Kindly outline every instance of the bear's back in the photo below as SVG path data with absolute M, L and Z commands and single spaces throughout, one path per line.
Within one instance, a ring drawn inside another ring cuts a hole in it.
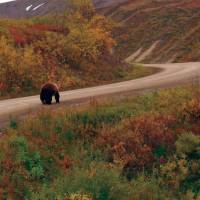
M 48 82 L 49 83 L 44 83 L 46 84 L 42 85 L 41 90 L 50 90 L 56 92 L 58 91 L 58 87 L 57 84 Z

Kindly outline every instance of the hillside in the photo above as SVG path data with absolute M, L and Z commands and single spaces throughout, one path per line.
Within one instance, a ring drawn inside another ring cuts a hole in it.
M 100 9 L 101 12 L 110 17 L 119 23 L 119 27 L 115 30 L 115 37 L 118 42 L 116 49 L 116 52 L 123 58 L 129 57 L 127 61 L 144 62 L 167 62 L 200 61 L 200 1 L 198 0 L 141 0 L 130 0 L 117 6 Z
M 83 9 L 82 5 L 71 5 L 71 11 L 64 16 L 49 16 L 20 20 L 0 19 L 0 96 L 10 95 L 14 94 L 20 96 L 24 93 L 31 94 L 39 91 L 41 85 L 45 82 L 50 81 L 57 82 L 61 89 L 69 89 L 106 83 L 104 82 L 112 79 L 117 76 L 117 71 L 121 69 L 122 65 L 118 60 L 114 58 L 111 52 L 112 47 L 115 43 L 111 35 L 112 24 L 106 18 L 95 13 L 89 7 L 85 15 L 85 8 Z M 102 22 L 106 27 L 100 28 Z M 90 16 L 88 13 L 91 11 Z M 102 73 L 99 72 L 103 69 Z
M 167 90 L 148 94 L 136 98 L 107 103 L 102 105 L 93 100 L 90 106 L 70 109 L 64 106 L 50 111 L 47 107 L 35 116 L 28 117 L 22 122 L 12 119 L 9 127 L 1 134 L 0 147 L 1 152 L 0 161 L 0 199 L 23 200 L 113 200 L 199 200 L 200 194 L 199 179 L 200 173 L 200 138 L 199 134 L 200 126 L 200 101 L 199 88 L 194 86 Z
M 94 0 L 93 2 L 97 10 L 117 22 L 118 26 L 113 32 L 118 45 L 116 46 L 115 51 L 122 59 L 127 59 L 128 62 L 132 61 L 137 62 L 178 62 L 199 61 L 200 53 L 200 21 L 200 0 Z M 51 14 L 58 15 L 69 8 L 69 1 L 63 0 L 45 0 L 17 0 L 11 2 L 0 4 L 0 16 L 11 18 L 26 18 Z
M 68 0 L 18 0 L 0 0 L 0 16 L 4 17 L 13 18 L 24 18 L 37 16 L 41 16 L 49 14 L 60 14 L 60 12 L 67 11 L 65 10 L 69 7 L 70 1 Z M 94 0 L 93 2 L 95 7 L 98 9 L 103 8 L 107 8 L 111 6 L 115 6 L 122 2 L 126 1 L 128 0 Z M 90 0 L 86 0 L 85 2 L 90 2 Z
M 143 68 L 136 66 L 128 66 L 113 55 L 112 51 L 115 41 L 112 36 L 113 23 L 105 17 L 96 13 L 92 4 L 72 4 L 68 7 L 65 15 L 57 15 L 39 16 L 34 18 L 22 19 L 0 19 L 0 98 L 6 98 L 24 96 L 39 93 L 41 85 L 48 81 L 55 82 L 59 85 L 60 90 L 66 90 L 99 85 L 106 84 L 129 79 L 132 79 L 151 74 L 157 71 L 155 68 Z
M 52 0 L 48 0 L 50 1 L 44 0 L 46 1 L 40 0 L 18 0 L 16 1 L 8 2 L 0 4 L 0 16 L 5 17 L 14 18 L 18 18 L 31 17 L 35 16 L 48 14 L 54 12 L 52 13 L 56 13 L 59 12 L 62 8 L 62 10 L 65 9 L 66 5 L 66 1 L 64 0 L 58 0 L 60 1 Z

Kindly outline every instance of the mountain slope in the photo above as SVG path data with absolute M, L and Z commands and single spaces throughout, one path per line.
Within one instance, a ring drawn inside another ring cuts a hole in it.
M 129 1 L 117 6 L 115 6 L 101 10 L 105 15 L 109 16 L 117 22 L 119 23 L 119 26 L 114 33 L 119 45 L 116 47 L 116 51 L 123 59 L 128 57 L 128 61 L 147 62 L 165 62 L 200 61 L 200 0 L 129 0 Z
M 22 18 L 26 17 L 39 16 L 51 13 L 61 13 L 59 12 L 65 10 L 68 5 L 69 0 L 4 0 L 2 1 L 0 0 L 0 9 L 0 16 L 11 18 Z M 117 5 L 123 2 L 125 2 L 128 0 L 93 0 L 94 4 L 96 8 L 100 9 L 104 8 L 108 8 L 112 6 Z M 1 3 L 1 2 L 5 2 L 3 3 Z
M 54 0 L 16 0 L 18 1 L 14 1 L 6 3 L 0 4 L 0 16 L 12 18 L 20 18 L 36 16 L 40 15 L 44 15 L 50 13 L 56 13 L 62 10 L 66 7 L 66 1 L 64 0 L 58 0 L 60 1 Z

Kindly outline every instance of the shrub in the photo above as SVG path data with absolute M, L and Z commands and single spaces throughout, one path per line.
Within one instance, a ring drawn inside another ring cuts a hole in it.
M 93 200 L 119 200 L 128 198 L 131 192 L 131 188 L 129 184 L 121 178 L 119 176 L 119 172 L 115 169 L 111 169 L 107 166 L 103 164 L 97 163 L 93 163 L 87 168 L 75 168 L 64 177 L 60 178 L 56 180 L 54 189 L 55 193 L 55 196 L 65 196 L 66 192 L 70 195 L 75 194 L 87 194 L 92 197 Z M 46 199 L 50 199 L 49 196 L 49 190 L 46 188 L 40 192 L 40 196 L 45 196 Z M 33 194 L 34 196 L 39 194 Z
M 168 185 L 171 189 L 174 188 L 178 191 L 188 192 L 192 191 L 194 195 L 199 195 L 200 193 L 200 186 L 199 182 L 200 174 L 199 172 L 200 168 L 200 161 L 199 163 L 200 157 L 200 137 L 195 135 L 191 133 L 185 133 L 181 135 L 180 135 L 176 143 L 176 155 L 178 155 L 164 165 L 163 165 L 161 169 L 161 173 L 164 177 L 163 180 L 163 184 L 164 184 Z
M 13 138 L 10 142 L 11 149 L 13 152 L 14 154 L 15 152 L 15 159 L 20 162 L 24 162 L 26 158 L 26 156 L 28 152 L 28 145 L 27 141 L 25 137 L 21 136 L 19 137 L 17 136 Z
M 11 119 L 10 122 L 10 128 L 15 129 L 18 127 L 18 123 L 16 119 Z
M 175 147 L 176 134 L 174 134 L 176 122 L 176 119 L 172 116 L 155 113 L 152 113 L 136 117 L 123 121 L 122 125 L 118 128 L 114 129 L 106 129 L 102 131 L 100 135 L 96 141 L 96 145 L 105 152 L 110 161 L 118 162 L 120 161 L 124 166 L 123 170 L 123 174 L 127 176 L 130 179 L 143 169 L 152 169 L 153 164 L 158 163 L 162 163 L 169 154 L 172 154 Z
M 193 99 L 184 104 L 183 109 L 183 116 L 186 121 L 193 122 L 200 122 L 200 99 L 198 98 L 193 98 Z
M 187 156 L 185 157 L 189 160 L 196 159 L 200 159 L 200 136 L 197 136 L 192 133 L 185 133 L 180 136 L 176 143 L 176 150 L 179 156 L 183 157 Z

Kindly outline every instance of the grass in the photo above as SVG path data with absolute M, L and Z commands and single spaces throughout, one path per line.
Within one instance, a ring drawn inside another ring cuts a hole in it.
M 60 111 L 40 111 L 37 116 L 29 117 L 22 122 L 12 121 L 5 131 L 1 138 L 0 169 L 0 198 L 5 199 L 28 199 L 33 200 L 58 199 L 65 200 L 68 195 L 71 199 L 84 197 L 85 199 L 102 200 L 153 199 L 151 200 L 186 199 L 197 200 L 199 196 L 199 152 L 198 147 L 200 143 L 199 132 L 199 102 L 200 95 L 198 87 L 179 87 L 179 88 L 163 90 L 143 95 L 138 97 L 99 104 L 94 104 L 75 110 L 63 107 Z
M 143 77 L 152 75 L 161 71 L 161 69 L 154 67 L 146 67 L 139 64 L 134 64 L 133 67 L 130 67 L 126 70 L 122 69 L 124 70 L 119 70 L 117 71 L 117 75 L 123 79 L 120 80 L 128 80 L 141 78 Z

